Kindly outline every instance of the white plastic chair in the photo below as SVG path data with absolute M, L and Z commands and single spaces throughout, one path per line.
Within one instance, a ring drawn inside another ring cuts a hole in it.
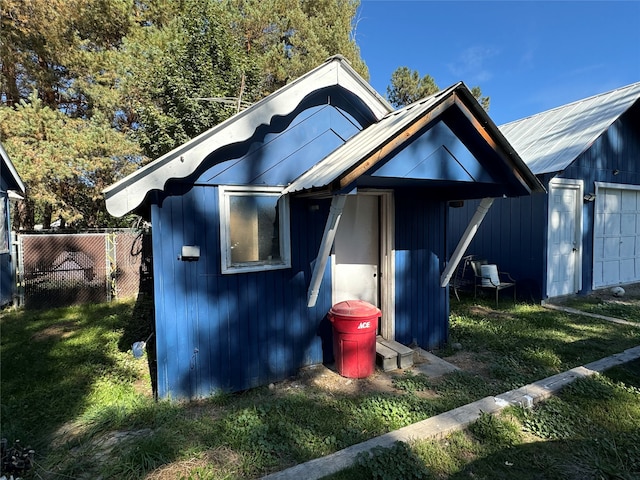
M 493 264 L 489 264 L 485 261 L 479 260 L 471 262 L 475 277 L 474 288 L 474 298 L 476 297 L 478 288 L 485 289 L 493 289 L 495 292 L 496 304 L 496 308 L 498 307 L 499 293 L 502 290 L 513 287 L 514 304 L 516 301 L 516 282 L 508 272 L 502 272 L 498 270 L 497 265 Z

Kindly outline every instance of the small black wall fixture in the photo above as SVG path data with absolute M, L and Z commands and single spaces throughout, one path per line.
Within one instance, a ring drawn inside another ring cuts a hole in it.
M 584 201 L 587 202 L 591 202 L 595 201 L 596 197 L 597 196 L 593 193 L 589 193 L 585 195 L 584 196 Z

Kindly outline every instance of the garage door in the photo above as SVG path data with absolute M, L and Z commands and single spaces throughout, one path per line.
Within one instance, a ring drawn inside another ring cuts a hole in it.
M 616 185 L 606 184 L 597 186 L 597 192 L 595 206 L 594 233 L 594 266 L 593 287 L 598 288 L 628 283 L 640 282 L 640 186 L 634 185 Z

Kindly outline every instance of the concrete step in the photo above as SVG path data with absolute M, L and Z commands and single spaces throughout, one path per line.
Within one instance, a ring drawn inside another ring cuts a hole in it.
M 388 340 L 378 336 L 376 339 L 376 350 L 378 363 L 384 371 L 392 370 L 398 368 L 403 369 L 411 367 L 413 364 L 413 350 L 394 340 Z
M 376 346 L 376 364 L 385 372 L 397 369 L 398 367 L 398 356 L 397 352 L 377 341 Z

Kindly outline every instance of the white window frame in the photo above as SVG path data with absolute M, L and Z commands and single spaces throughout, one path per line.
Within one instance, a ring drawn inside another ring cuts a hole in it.
M 290 228 L 289 200 L 287 195 L 282 196 L 283 187 L 230 186 L 219 186 L 220 237 L 221 255 L 221 273 L 229 274 L 275 270 L 291 268 Z M 265 196 L 280 197 L 279 212 L 279 241 L 281 262 L 270 262 L 258 261 L 242 263 L 231 263 L 230 216 L 230 205 L 229 198 L 236 195 L 249 196 Z

